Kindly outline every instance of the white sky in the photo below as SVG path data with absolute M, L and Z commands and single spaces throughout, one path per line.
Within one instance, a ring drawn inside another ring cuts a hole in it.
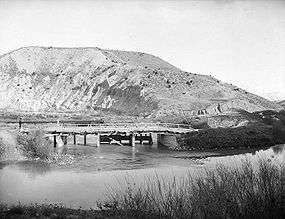
M 179 0 L 175 1 L 137 0 L 110 0 L 100 1 L 34 0 L 0 0 L 0 55 L 20 47 L 35 45 L 41 46 L 82 47 L 86 46 L 146 52 L 158 56 L 183 70 L 203 74 L 209 74 L 223 81 L 234 84 L 255 93 L 269 98 L 280 99 L 285 99 L 285 1 L 263 1 L 259 0 L 247 1 L 216 0 L 210 1 L 193 1 Z

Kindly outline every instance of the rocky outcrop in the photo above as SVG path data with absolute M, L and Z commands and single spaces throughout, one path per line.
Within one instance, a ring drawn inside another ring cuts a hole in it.
M 107 113 L 112 115 L 135 116 L 163 121 L 181 121 L 196 116 L 229 114 L 233 109 L 241 109 L 251 112 L 269 109 L 280 110 L 281 106 L 237 87 L 220 81 L 210 76 L 196 74 L 182 71 L 157 57 L 145 53 L 109 50 L 105 50 L 98 48 L 76 48 L 26 47 L 14 51 L 0 57 L 0 109 L 8 111 L 74 112 L 90 112 L 94 114 L 103 115 Z

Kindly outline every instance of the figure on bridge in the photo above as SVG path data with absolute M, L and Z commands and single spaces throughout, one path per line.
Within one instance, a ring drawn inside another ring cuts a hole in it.
M 21 129 L 22 125 L 22 118 L 20 116 L 19 121 L 19 129 Z

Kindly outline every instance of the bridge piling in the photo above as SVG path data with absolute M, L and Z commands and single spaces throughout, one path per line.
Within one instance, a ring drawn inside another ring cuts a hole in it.
M 149 137 L 149 145 L 152 145 L 153 144 L 152 135 L 150 132 Z
M 131 133 L 129 136 L 129 146 L 130 146 L 134 147 L 135 145 L 135 134 Z
M 142 134 L 140 134 L 140 144 L 142 144 L 143 143 Z
M 84 146 L 86 146 L 87 142 L 87 132 L 85 130 L 84 135 Z
M 97 136 L 97 147 L 100 147 L 101 140 L 100 137 L 100 133 L 98 133 Z
M 73 142 L 75 146 L 76 144 L 76 134 L 73 134 Z
M 135 147 L 135 134 L 131 134 L 131 146 L 134 147 Z
M 128 137 L 129 139 L 129 146 L 132 146 L 132 135 L 131 133 Z
M 56 139 L 56 135 L 54 133 L 53 137 L 54 143 L 54 148 L 56 148 L 57 143 Z

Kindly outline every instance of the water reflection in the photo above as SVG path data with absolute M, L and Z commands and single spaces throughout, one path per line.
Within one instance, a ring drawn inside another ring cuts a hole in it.
M 13 164 L 17 169 L 23 172 L 30 178 L 34 178 L 38 176 L 42 176 L 51 171 L 51 168 L 49 163 L 42 161 L 38 160 L 38 161 L 27 160 L 25 161 L 18 162 L 14 164 Z
M 132 160 L 135 161 L 136 159 L 136 154 L 137 150 L 136 147 L 132 147 Z
M 246 160 L 248 160 L 252 162 L 252 164 L 256 166 L 260 159 L 266 160 L 269 162 L 274 162 L 278 163 L 283 162 L 285 161 L 285 144 L 281 144 L 283 145 L 277 145 L 272 147 L 268 149 L 259 150 L 252 152 L 240 154 L 235 155 L 218 157 L 206 158 L 205 161 L 206 166 L 211 167 L 213 167 L 218 164 L 224 164 L 228 166 L 232 166 L 233 167 L 242 163 Z
M 66 153 L 67 155 L 68 149 L 67 145 L 63 145 L 63 146 L 55 148 L 54 151 L 56 153 L 60 155 L 65 155 Z

